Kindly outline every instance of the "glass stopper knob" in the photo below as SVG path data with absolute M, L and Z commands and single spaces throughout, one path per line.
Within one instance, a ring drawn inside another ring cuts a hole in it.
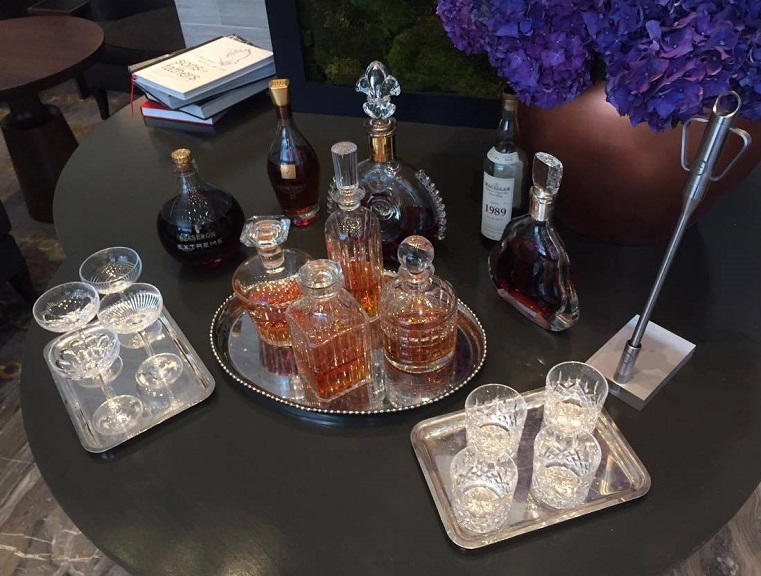
M 271 251 L 281 246 L 287 239 L 290 226 L 290 220 L 284 216 L 255 216 L 248 219 L 243 228 L 240 239 L 243 244 L 249 247 L 254 247 L 259 251 Z
M 559 160 L 550 154 L 543 152 L 537 152 L 534 157 L 532 173 L 532 178 L 534 186 L 555 195 L 559 188 L 563 173 L 563 165 Z
M 367 100 L 363 105 L 363 110 L 372 120 L 385 120 L 392 116 L 396 107 L 391 101 L 391 96 L 398 96 L 400 92 L 400 86 L 396 78 L 390 74 L 382 63 L 376 60 L 368 66 L 363 76 L 359 78 L 356 84 L 356 91 L 366 94 Z
M 298 283 L 303 292 L 308 294 L 310 293 L 330 291 L 335 286 L 339 287 L 343 285 L 343 277 L 341 267 L 337 262 L 326 259 L 318 259 L 306 262 L 299 270 L 298 275 Z
M 399 246 L 397 253 L 398 259 L 402 267 L 406 268 L 411 274 L 416 275 L 421 273 L 431 268 L 434 256 L 434 248 L 430 241 L 425 237 L 418 235 L 412 235 L 404 239 Z

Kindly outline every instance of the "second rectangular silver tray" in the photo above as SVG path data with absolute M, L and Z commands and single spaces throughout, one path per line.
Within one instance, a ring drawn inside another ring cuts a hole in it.
M 463 548 L 475 549 L 584 515 L 640 497 L 647 493 L 651 484 L 650 475 L 605 410 L 600 415 L 595 432 L 596 437 L 602 449 L 602 459 L 586 501 L 572 510 L 556 510 L 535 501 L 529 491 L 531 484 L 534 440 L 541 427 L 543 415 L 544 388 L 523 393 L 528 413 L 516 459 L 519 478 L 507 525 L 493 532 L 478 535 L 460 526 L 453 513 L 450 489 L 450 467 L 453 457 L 466 446 L 464 411 L 447 414 L 419 422 L 411 432 L 412 445 L 447 534 L 454 543 Z

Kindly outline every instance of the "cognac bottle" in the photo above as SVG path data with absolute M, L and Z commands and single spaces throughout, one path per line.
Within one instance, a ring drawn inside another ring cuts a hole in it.
M 517 130 L 516 117 L 518 101 L 515 95 L 506 91 L 502 95 L 502 117 L 497 130 L 496 144 L 488 151 L 484 164 L 481 223 L 481 234 L 485 243 L 491 245 L 500 240 L 506 226 L 513 216 L 515 211 L 522 206 L 524 195 L 524 176 L 527 163 L 525 152 L 514 143 Z
M 405 239 L 398 248 L 399 271 L 397 279 L 383 285 L 380 306 L 380 321 L 383 343 L 387 398 L 396 407 L 410 406 L 433 399 L 440 393 L 441 388 L 450 382 L 454 364 L 457 330 L 456 322 L 457 300 L 454 290 L 448 282 L 434 275 L 433 260 L 434 250 L 430 242 L 422 236 L 413 235 Z
M 295 226 L 307 226 L 317 219 L 319 214 L 319 188 L 320 168 L 318 159 L 313 148 L 297 128 L 292 117 L 289 95 L 289 81 L 285 79 L 271 80 L 269 86 L 270 96 L 276 108 L 278 124 L 274 138 L 268 153 L 267 166 L 268 175 L 280 206 L 284 214 L 289 217 Z
M 373 61 L 356 83 L 356 90 L 365 94 L 367 99 L 362 108 L 369 117 L 363 127 L 368 136 L 369 157 L 358 163 L 359 184 L 366 192 L 362 204 L 372 210 L 380 221 L 384 258 L 396 261 L 398 245 L 409 235 L 422 235 L 431 240 L 443 240 L 446 233 L 446 209 L 439 190 L 424 171 L 416 169 L 396 155 L 395 147 L 396 119 L 392 116 L 397 106 L 391 102 L 391 96 L 400 95 L 400 87 L 396 78 L 390 74 L 381 62 Z M 329 207 L 333 209 L 335 204 L 329 201 Z
M 488 261 L 489 273 L 499 295 L 532 321 L 547 330 L 560 331 L 571 327 L 579 319 L 579 304 L 574 285 L 571 280 L 569 257 L 561 239 L 551 220 L 552 211 L 562 176 L 562 163 L 550 154 L 539 152 L 534 157 L 532 175 L 533 185 L 530 192 L 530 213 L 515 219 L 507 225 L 501 242 L 492 248 Z
M 241 264 L 233 274 L 232 287 L 238 299 L 243 305 L 257 328 L 260 344 L 260 362 L 270 372 L 283 375 L 296 373 L 295 360 L 291 346 L 292 342 L 285 315 L 286 308 L 302 295 L 297 283 L 297 274 L 302 265 L 310 260 L 310 256 L 302 251 L 283 247 L 288 235 L 290 221 L 287 217 L 259 216 L 247 220 L 240 241 L 257 249 L 257 255 Z
M 371 349 L 371 334 L 369 321 L 359 304 L 343 287 L 343 279 L 339 264 L 330 260 L 313 260 L 303 265 L 298 275 L 299 286 L 304 295 L 287 309 L 286 316 L 292 338 L 298 371 L 304 386 L 309 388 L 314 396 L 323 401 L 330 401 L 357 387 L 371 383 L 372 376 Z
M 331 151 L 335 172 L 335 185 L 331 191 L 331 197 L 338 207 L 328 218 L 325 227 L 325 239 L 329 258 L 340 264 L 343 274 L 345 287 L 359 303 L 372 322 L 377 316 L 383 272 L 383 261 L 380 224 L 378 219 L 372 211 L 360 205 L 364 192 L 358 183 L 357 170 L 357 145 L 350 142 L 340 142 L 331 147 Z
M 179 149 L 172 152 L 171 157 L 177 177 L 177 193 L 162 206 L 157 218 L 157 227 L 161 243 L 170 255 L 184 265 L 215 267 L 239 254 L 240 250 L 239 238 L 245 218 L 241 205 L 229 194 L 213 187 L 199 177 L 190 149 Z

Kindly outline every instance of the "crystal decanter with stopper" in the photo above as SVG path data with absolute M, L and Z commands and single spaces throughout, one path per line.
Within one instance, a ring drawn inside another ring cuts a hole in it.
M 305 388 L 321 401 L 330 401 L 360 386 L 372 384 L 371 335 L 369 320 L 359 304 L 343 287 L 343 279 L 340 266 L 332 260 L 323 259 L 307 262 L 298 273 L 299 287 L 305 295 L 287 308 L 286 317 L 291 333 L 298 371 Z
M 514 211 L 520 209 L 524 202 L 524 182 L 527 178 L 526 169 L 528 164 L 525 153 L 515 142 L 517 131 L 516 115 L 519 102 L 516 95 L 506 90 L 501 96 L 502 116 L 497 131 L 495 145 L 490 149 L 484 162 L 484 169 L 482 199 L 481 234 L 484 243 L 490 246 L 501 240 L 505 227 L 514 215 Z
M 311 257 L 303 251 L 283 247 L 288 235 L 290 219 L 278 216 L 256 216 L 246 222 L 240 240 L 244 245 L 256 248 L 257 254 L 240 265 L 233 274 L 232 283 L 233 291 L 256 325 L 259 338 L 261 364 L 271 372 L 282 375 L 295 374 L 296 368 L 290 332 L 286 323 L 285 311 L 290 304 L 302 296 L 297 279 L 298 271 Z
M 210 185 L 199 176 L 190 149 L 177 149 L 172 152 L 171 157 L 177 179 L 177 194 L 164 203 L 157 217 L 157 227 L 161 243 L 170 255 L 182 264 L 197 266 L 215 267 L 239 254 L 240 250 L 239 238 L 245 218 L 242 208 L 231 195 Z
M 293 121 L 290 102 L 288 79 L 274 79 L 269 84 L 270 97 L 276 109 L 278 124 L 267 158 L 267 172 L 279 204 L 284 214 L 289 217 L 295 226 L 306 226 L 317 220 L 319 213 L 319 188 L 320 168 L 317 156 L 312 146 L 298 129 Z
M 371 210 L 359 205 L 365 193 L 358 183 L 357 170 L 357 145 L 351 142 L 339 142 L 331 147 L 331 151 L 335 173 L 335 185 L 331 191 L 331 198 L 338 207 L 328 218 L 325 227 L 325 239 L 329 258 L 341 266 L 345 287 L 359 303 L 372 322 L 377 316 L 383 273 L 383 261 L 380 224 L 378 218 Z
M 370 156 L 358 164 L 359 183 L 366 193 L 362 203 L 376 214 L 381 226 L 384 257 L 395 261 L 397 254 L 397 249 L 402 240 L 410 235 L 422 235 L 431 240 L 442 240 L 446 235 L 446 213 L 444 203 L 437 188 L 423 170 L 418 170 L 396 156 L 395 145 L 396 119 L 392 117 L 396 107 L 391 101 L 391 96 L 400 95 L 400 87 L 396 78 L 389 74 L 382 62 L 373 61 L 356 83 L 356 90 L 368 96 L 362 108 L 369 117 L 364 126 L 368 139 Z M 335 206 L 332 201 L 329 205 L 332 210 Z
M 492 249 L 488 261 L 489 273 L 499 295 L 527 317 L 540 326 L 550 331 L 561 331 L 573 325 L 579 319 L 579 304 L 574 285 L 571 280 L 569 257 L 562 241 L 552 222 L 552 210 L 561 181 L 563 168 L 561 162 L 550 154 L 539 152 L 534 157 L 532 175 L 533 185 L 530 192 L 530 213 L 512 220 L 506 228 L 501 242 Z
M 386 378 L 385 382 L 387 398 L 396 407 L 410 406 L 433 399 L 440 393 L 441 388 L 450 382 L 454 364 L 457 330 L 456 324 L 457 300 L 454 290 L 448 282 L 434 275 L 433 259 L 434 251 L 431 242 L 418 234 L 405 239 L 398 248 L 399 272 L 397 278 L 382 287 L 380 307 L 380 322 L 382 333 Z

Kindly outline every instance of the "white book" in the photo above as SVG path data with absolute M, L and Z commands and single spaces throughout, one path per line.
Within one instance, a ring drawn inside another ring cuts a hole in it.
M 135 83 L 153 93 L 160 92 L 184 101 L 206 94 L 211 90 L 266 67 L 274 65 L 273 53 L 229 36 L 225 36 L 135 71 L 134 75 Z

